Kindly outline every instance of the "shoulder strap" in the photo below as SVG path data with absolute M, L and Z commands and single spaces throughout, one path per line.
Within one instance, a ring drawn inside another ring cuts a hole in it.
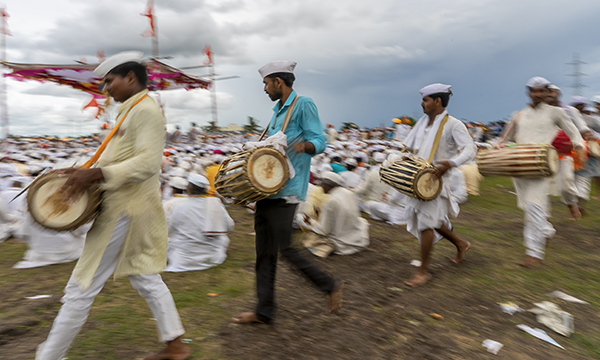
M 81 168 L 86 169 L 90 168 L 99 158 L 114 135 L 120 126 L 131 110 L 145 98 L 149 95 L 145 93 L 145 95 L 136 101 L 127 111 L 116 126 L 114 127 L 102 143 L 91 159 L 86 162 Z
M 298 98 L 297 94 L 288 108 L 284 120 L 284 122 L 281 131 L 285 132 L 289 123 L 293 111 Z M 269 122 L 269 123 L 265 128 L 261 134 L 258 140 L 259 142 L 263 139 L 271 124 L 271 122 Z
M 444 127 L 448 119 L 449 115 L 447 113 L 444 118 L 442 120 L 440 124 L 434 140 L 434 143 L 429 157 L 428 162 L 431 163 L 438 148 L 442 133 Z

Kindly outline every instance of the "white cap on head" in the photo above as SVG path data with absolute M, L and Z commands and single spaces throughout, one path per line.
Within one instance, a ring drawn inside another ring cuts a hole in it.
M 211 185 L 210 184 L 208 180 L 205 176 L 195 173 L 190 173 L 187 179 L 188 182 L 202 188 L 207 188 Z
M 342 158 L 342 155 L 340 153 L 336 152 L 331 152 L 329 155 L 329 157 L 333 159 L 334 158 Z
M 600 105 L 600 95 L 596 95 L 592 97 L 591 100 L 591 101 L 595 103 L 599 103 Z
M 345 160 L 345 163 L 348 165 L 352 166 L 356 166 L 358 165 L 356 159 L 352 158 L 349 158 Z
M 548 81 L 548 80 L 542 77 L 537 76 L 529 79 L 526 84 L 526 87 L 530 88 L 534 88 L 547 87 L 552 84 Z
M 451 85 L 447 85 L 439 83 L 433 83 L 435 84 L 428 85 L 419 90 L 420 95 L 423 97 L 439 93 L 447 93 L 452 95 L 451 89 Z
M 380 152 L 377 152 L 373 154 L 373 160 L 378 163 L 382 163 L 386 160 L 386 156 L 385 154 Z
M 114 55 L 108 58 L 95 68 L 94 73 L 99 76 L 104 77 L 112 70 L 116 67 L 123 64 L 128 62 L 132 62 L 141 63 L 143 56 L 143 52 L 135 51 L 126 51 Z
M 273 61 L 261 67 L 258 71 L 262 78 L 264 78 L 269 75 L 277 73 L 293 73 L 295 67 L 297 63 L 290 61 Z
M 325 171 L 321 173 L 321 179 L 330 181 L 340 186 L 343 186 L 344 182 L 345 182 L 343 178 L 339 175 L 333 172 L 329 171 Z
M 184 190 L 187 188 L 188 182 L 185 178 L 175 176 L 170 179 L 169 184 L 172 187 L 180 190 Z
M 562 92 L 560 88 L 557 86 L 553 84 L 549 84 L 551 85 L 548 85 L 548 89 L 560 92 Z
M 584 107 L 584 111 L 585 111 L 592 113 L 597 113 L 597 109 L 594 107 L 587 105 Z
M 569 104 L 569 105 L 574 106 L 582 104 L 586 104 L 588 103 L 588 99 L 582 96 L 573 96 L 570 101 Z

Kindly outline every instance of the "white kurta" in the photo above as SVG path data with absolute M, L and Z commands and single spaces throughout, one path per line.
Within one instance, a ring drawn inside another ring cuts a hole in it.
M 350 191 L 341 187 L 334 187 L 328 194 L 330 195 L 324 204 L 321 215 L 318 222 L 312 226 L 312 230 L 316 233 L 323 236 L 332 241 L 335 247 L 334 254 L 347 255 L 361 251 L 369 245 L 368 223 L 361 217 L 355 195 Z
M 391 189 L 388 197 L 388 201 L 369 201 L 366 206 L 370 215 L 374 220 L 385 221 L 392 225 L 405 225 L 406 223 L 405 207 L 407 196 L 392 188 Z
M 380 180 L 379 173 L 380 165 L 376 165 L 369 170 L 365 175 L 364 181 L 355 190 L 355 194 L 359 197 L 360 201 L 363 205 L 370 201 L 381 201 L 384 194 L 389 193 L 391 187 L 387 184 Z M 367 209 L 362 208 L 363 211 L 367 211 Z
M 512 178 L 518 198 L 518 207 L 525 212 L 524 229 L 523 233 L 526 250 L 526 254 L 536 258 L 543 259 L 546 239 L 554 235 L 555 230 L 547 219 L 550 215 L 550 203 L 549 199 L 550 189 L 550 178 L 536 178 L 532 179 L 520 178 Z M 574 145 L 583 146 L 583 140 L 578 130 L 566 113 L 560 108 L 551 106 L 541 102 L 537 107 L 528 106 L 524 109 L 516 113 L 513 117 L 514 126 L 509 126 L 505 138 L 509 140 L 514 139 L 517 144 L 551 144 L 555 137 L 557 127 L 565 131 Z
M 23 259 L 12 267 L 17 269 L 38 267 L 69 262 L 77 260 L 80 256 L 84 246 L 85 239 L 85 235 L 91 227 L 91 222 L 72 231 L 67 231 L 59 232 L 47 229 L 38 224 L 36 224 L 28 213 L 23 224 L 21 232 L 24 240 L 28 243 L 28 249 L 24 255 Z
M 176 272 L 200 270 L 211 268 L 224 262 L 229 241 L 227 233 L 233 230 L 234 222 L 219 199 L 214 197 L 192 197 L 176 203 L 168 222 L 169 241 L 168 250 L 167 272 Z
M 459 119 L 449 116 L 441 134 L 439 145 L 432 161 L 434 165 L 440 161 L 448 160 L 452 167 L 443 177 L 443 188 L 440 194 L 436 199 L 429 201 L 422 201 L 411 197 L 407 198 L 406 208 L 407 230 L 420 240 L 422 231 L 429 229 L 436 229 L 444 225 L 451 229 L 450 218 L 458 217 L 459 207 L 456 198 L 452 196 L 450 185 L 453 172 L 461 170 L 455 168 L 473 160 L 477 151 L 476 147 L 465 125 Z M 437 130 L 436 124 L 440 123 L 448 112 L 444 111 L 435 118 L 433 126 L 427 126 L 430 118 L 425 114 L 415 126 L 407 139 L 406 145 L 415 150 L 417 157 L 428 158 Z M 439 241 L 442 237 L 439 233 L 435 232 L 434 242 Z

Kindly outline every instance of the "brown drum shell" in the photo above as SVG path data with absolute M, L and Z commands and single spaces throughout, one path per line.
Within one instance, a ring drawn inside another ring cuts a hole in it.
M 527 178 L 533 178 L 548 177 L 552 176 L 556 173 L 558 165 L 558 156 L 556 150 L 553 146 L 542 144 L 523 144 L 499 149 L 483 150 L 477 155 L 477 163 L 480 173 L 484 176 L 505 176 Z
M 250 203 L 264 199 L 276 194 L 285 186 L 289 177 L 289 168 L 286 158 L 277 150 L 272 146 L 262 146 L 243 151 L 236 154 L 232 155 L 224 160 L 215 178 L 215 188 L 220 195 L 229 198 L 234 198 L 240 203 Z M 254 163 L 258 158 L 266 154 L 271 155 L 279 160 L 282 165 L 284 175 L 280 182 L 274 186 L 268 187 L 261 184 L 250 170 Z
M 27 194 L 27 203 L 28 209 L 34 221 L 45 228 L 56 231 L 68 231 L 73 230 L 91 221 L 98 215 L 102 201 L 102 192 L 98 186 L 94 185 L 87 190 L 88 201 L 85 210 L 75 221 L 59 226 L 53 226 L 48 224 L 45 219 L 41 218 L 37 213 L 37 211 L 32 211 L 33 199 L 35 195 L 43 185 L 58 178 L 59 171 L 53 171 L 39 176 L 30 184 Z

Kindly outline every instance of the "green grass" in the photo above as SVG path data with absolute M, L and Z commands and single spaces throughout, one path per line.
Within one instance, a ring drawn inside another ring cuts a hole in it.
M 523 213 L 517 208 L 511 180 L 507 178 L 488 178 L 482 185 L 480 197 L 470 197 L 469 202 L 461 206 L 461 215 L 453 223 L 456 233 L 474 243 L 469 253 L 467 266 L 451 267 L 440 259 L 454 255 L 454 249 L 448 241 L 442 241 L 435 246 L 432 265 L 436 280 L 427 286 L 428 297 L 442 299 L 477 299 L 473 309 L 446 307 L 442 301 L 438 310 L 445 318 L 442 322 L 428 317 L 432 309 L 420 308 L 418 294 L 404 288 L 400 291 L 389 290 L 390 284 L 380 290 L 400 296 L 402 306 L 412 305 L 411 313 L 406 315 L 394 304 L 364 304 L 370 313 L 391 320 L 397 319 L 406 326 L 427 327 L 453 337 L 464 347 L 480 348 L 480 342 L 464 339 L 465 333 L 475 338 L 481 331 L 464 323 L 474 309 L 485 315 L 497 302 L 514 301 L 520 304 L 542 301 L 546 292 L 559 289 L 591 302 L 587 308 L 560 303 L 574 313 L 577 332 L 570 338 L 554 337 L 567 347 L 584 356 L 600 359 L 600 233 L 600 206 L 597 200 L 588 204 L 589 215 L 576 224 L 569 221 L 566 207 L 554 199 L 552 222 L 559 233 L 548 245 L 546 264 L 541 270 L 525 271 L 514 264 L 524 256 L 522 233 Z M 172 292 L 186 330 L 185 338 L 190 340 L 194 359 L 226 359 L 229 346 L 219 334 L 237 312 L 254 303 L 254 246 L 252 217 L 245 209 L 230 205 L 228 209 L 236 222 L 235 232 L 230 235 L 231 242 L 227 262 L 210 270 L 181 273 L 166 273 L 162 276 Z M 155 322 L 145 302 L 131 287 L 126 279 L 111 279 L 96 299 L 87 322 L 68 354 L 69 360 L 108 359 L 128 359 L 142 356 L 161 347 L 156 338 Z M 44 339 L 51 325 L 61 295 L 74 264 L 64 264 L 35 269 L 14 270 L 10 267 L 22 257 L 27 245 L 11 241 L 0 245 L 0 322 L 17 320 L 27 316 L 41 319 L 28 334 L 32 347 Z M 404 228 L 371 221 L 370 234 L 372 243 L 389 241 L 385 256 L 418 259 L 418 246 Z M 21 309 L 23 296 L 53 293 L 55 302 L 46 307 Z M 505 336 L 506 352 L 520 340 L 541 345 L 516 331 Z M 387 342 L 400 346 L 407 341 L 405 336 L 387 334 Z M 520 322 L 507 316 L 505 320 L 511 327 Z M 400 278 L 392 287 L 402 287 Z M 278 283 L 280 292 L 287 285 Z M 473 318 L 474 323 L 488 320 Z M 594 186 L 593 195 L 599 194 Z M 357 273 L 369 269 L 356 269 Z M 414 301 L 407 305 L 402 301 Z M 486 306 L 483 310 L 475 306 Z M 326 319 L 320 326 L 328 324 Z

